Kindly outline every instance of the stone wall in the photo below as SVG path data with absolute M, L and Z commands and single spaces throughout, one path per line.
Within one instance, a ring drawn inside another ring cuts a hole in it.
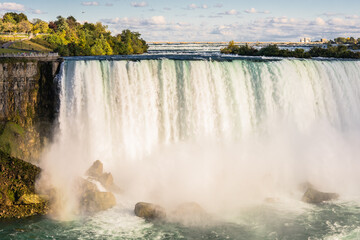
M 51 136 L 56 115 L 58 99 L 57 84 L 55 77 L 59 70 L 62 59 L 55 58 L 51 59 L 45 59 L 5 58 L 0 59 L 0 149 L 8 153 L 14 157 L 20 158 L 30 162 L 35 163 L 39 160 L 40 153 L 43 146 Z

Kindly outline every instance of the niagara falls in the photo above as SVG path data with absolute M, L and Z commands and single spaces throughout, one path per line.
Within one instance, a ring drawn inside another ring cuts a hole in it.
M 172 3 L 157 1 L 64 1 L 59 3 L 36 0 L 31 4 L 23 0 L 0 4 L 0 239 L 8 240 L 47 239 L 127 239 L 193 239 L 274 240 L 278 239 L 311 240 L 360 239 L 360 85 L 360 45 L 358 3 L 350 0 L 341 3 L 300 3 L 293 9 L 280 0 L 271 3 L 261 0 L 241 4 L 232 0 Z

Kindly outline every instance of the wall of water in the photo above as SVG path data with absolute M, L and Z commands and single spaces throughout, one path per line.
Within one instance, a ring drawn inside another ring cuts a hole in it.
M 294 183 L 310 181 L 327 190 L 334 190 L 356 195 L 358 191 L 354 183 L 359 181 L 360 162 L 358 158 L 360 139 L 360 61 L 324 61 L 302 60 L 260 61 L 238 60 L 233 62 L 163 60 L 123 61 L 64 61 L 61 80 L 61 102 L 57 140 L 44 156 L 43 167 L 51 174 L 53 183 L 64 183 L 81 174 L 97 159 L 102 160 L 108 171 L 112 171 L 119 185 L 125 189 L 127 194 L 139 200 L 155 200 L 166 203 L 176 200 L 196 200 L 210 207 L 246 199 L 251 200 L 293 191 Z

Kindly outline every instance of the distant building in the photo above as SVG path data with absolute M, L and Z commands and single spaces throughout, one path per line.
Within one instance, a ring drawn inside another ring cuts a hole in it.
M 300 41 L 302 43 L 307 43 L 311 42 L 311 39 L 306 37 L 305 38 L 301 38 Z
M 323 43 L 327 43 L 329 41 L 327 39 L 323 38 L 322 38 L 319 40 Z

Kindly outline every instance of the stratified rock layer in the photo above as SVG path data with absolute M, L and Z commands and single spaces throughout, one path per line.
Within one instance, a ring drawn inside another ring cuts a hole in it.
M 0 150 L 10 154 L 12 156 L 34 163 L 38 161 L 42 147 L 52 135 L 53 125 L 56 115 L 56 111 L 59 100 L 57 83 L 54 79 L 59 70 L 61 59 L 46 59 L 6 58 L 0 58 Z

